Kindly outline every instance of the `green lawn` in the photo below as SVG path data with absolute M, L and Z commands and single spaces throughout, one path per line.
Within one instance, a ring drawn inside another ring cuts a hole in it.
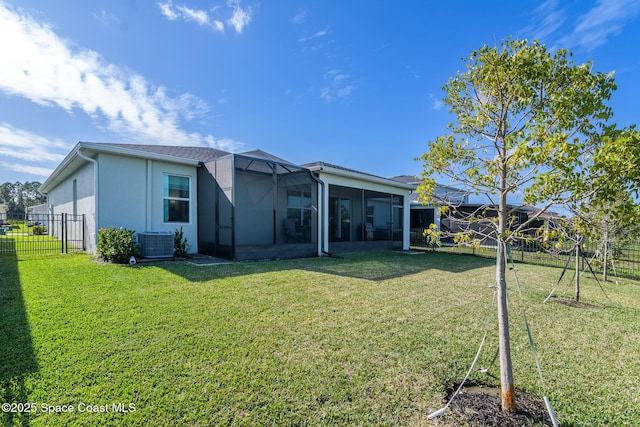
M 28 254 L 33 253 L 33 254 L 58 253 L 62 252 L 62 242 L 58 239 L 48 235 L 34 235 L 27 232 L 15 231 L 15 229 L 0 237 L 0 255 L 3 256 L 8 253 Z M 69 244 L 71 253 L 73 250 Z
M 4 425 L 44 426 L 57 425 L 197 426 L 214 425 L 452 425 L 451 415 L 428 422 L 427 415 L 445 405 L 446 389 L 463 379 L 484 333 L 495 274 L 491 259 L 439 253 L 412 254 L 380 253 L 309 259 L 197 267 L 180 261 L 123 266 L 98 264 L 86 255 L 0 257 L 0 403 L 27 404 L 30 413 L 1 413 Z M 558 279 L 561 270 L 520 264 L 517 271 L 524 290 L 521 304 L 510 270 L 512 347 L 516 387 L 539 397 L 548 395 L 562 425 L 640 425 L 640 283 L 628 280 L 603 285 L 610 301 L 591 278 L 584 276 L 581 297 L 584 304 L 577 307 L 555 301 L 541 303 Z M 546 381 L 541 385 L 530 350 L 521 311 L 524 304 Z M 497 345 L 495 313 L 478 367 L 489 367 Z M 494 377 L 474 371 L 470 379 L 479 384 L 497 384 Z M 557 293 L 569 299 L 572 291 L 561 286 Z M 498 376 L 496 364 L 489 371 Z

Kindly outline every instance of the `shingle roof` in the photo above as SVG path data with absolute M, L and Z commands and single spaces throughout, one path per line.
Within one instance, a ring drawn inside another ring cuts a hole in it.
M 97 145 L 102 145 L 122 148 L 153 153 L 187 159 L 196 160 L 203 162 L 208 162 L 231 153 L 228 152 L 209 147 L 170 146 L 160 145 L 125 144 L 121 143 L 97 143 Z

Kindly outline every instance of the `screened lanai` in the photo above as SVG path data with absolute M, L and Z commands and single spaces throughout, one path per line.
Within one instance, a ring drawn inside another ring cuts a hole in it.
M 203 253 L 235 260 L 299 257 L 317 255 L 318 195 L 316 182 L 308 170 L 258 150 L 250 153 L 228 155 L 205 164 L 199 171 L 198 184 L 199 250 Z
M 328 223 L 328 240 L 332 251 L 339 252 L 361 250 L 370 250 L 376 247 L 380 249 L 399 248 L 403 247 L 404 201 L 404 196 L 359 188 L 336 185 L 329 185 Z
M 392 180 L 323 162 L 316 162 L 303 165 L 312 171 L 319 181 L 321 190 L 320 210 L 322 229 L 320 235 L 322 239 L 321 246 L 323 252 L 336 253 L 396 249 L 409 249 L 409 201 L 413 187 L 405 183 Z

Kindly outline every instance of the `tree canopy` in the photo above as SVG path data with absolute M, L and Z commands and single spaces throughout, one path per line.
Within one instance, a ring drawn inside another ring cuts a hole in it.
M 553 205 L 575 203 L 594 194 L 602 182 L 602 173 L 594 173 L 594 152 L 601 152 L 601 162 L 610 161 L 614 150 L 602 148 L 607 139 L 616 139 L 612 127 L 606 123 L 612 116 L 612 109 L 605 104 L 616 87 L 612 73 L 594 72 L 592 63 L 574 64 L 568 51 L 560 49 L 552 55 L 544 45 L 534 41 L 507 39 L 500 48 L 487 45 L 474 52 L 465 60 L 466 70 L 451 78 L 443 88 L 446 94 L 444 101 L 457 120 L 449 124 L 447 133 L 428 143 L 429 150 L 421 157 L 424 167 L 422 184 L 420 190 L 424 201 L 433 196 L 436 176 L 443 175 L 460 184 L 472 193 L 485 195 L 490 204 L 498 206 L 502 196 L 519 194 L 526 205 L 541 205 L 539 216 Z M 505 233 L 506 229 L 497 229 L 498 233 Z
M 7 182 L 0 185 L 0 202 L 7 205 L 9 213 L 25 213 L 25 208 L 44 203 L 46 202 L 46 197 L 39 193 L 38 190 L 42 183 L 35 181 L 22 183 L 18 182 L 13 183 Z
M 458 73 L 444 85 L 444 102 L 455 117 L 444 134 L 428 142 L 428 150 L 419 158 L 423 163 L 422 182 L 418 189 L 423 203 L 433 199 L 436 179 L 443 176 L 461 185 L 472 194 L 486 196 L 487 204 L 498 214 L 485 222 L 485 231 L 497 242 L 496 279 L 500 352 L 500 373 L 503 411 L 515 412 L 515 396 L 511 362 L 507 301 L 505 249 L 507 244 L 516 238 L 535 220 L 552 207 L 560 204 L 576 207 L 586 200 L 606 200 L 609 196 L 632 188 L 630 181 L 637 172 L 631 159 L 623 171 L 615 168 L 616 148 L 622 146 L 634 151 L 633 135 L 617 130 L 608 122 L 614 112 L 606 103 L 616 88 L 613 74 L 594 71 L 593 63 L 575 64 L 569 51 L 561 49 L 552 54 L 542 43 L 508 38 L 499 46 L 485 46 L 473 52 L 465 60 L 465 70 Z M 519 195 L 525 204 L 539 206 L 538 210 L 525 221 L 519 222 L 512 221 L 516 208 L 507 204 L 507 197 Z M 616 174 L 616 180 L 606 178 L 611 172 Z

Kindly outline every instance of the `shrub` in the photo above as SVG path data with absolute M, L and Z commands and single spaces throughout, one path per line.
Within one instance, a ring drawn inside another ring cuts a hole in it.
M 134 230 L 129 230 L 122 228 L 110 227 L 99 229 L 98 238 L 98 244 L 97 253 L 105 262 L 122 263 L 128 263 L 131 256 L 135 256 L 139 255 L 139 244 L 137 243 Z
M 46 235 L 47 233 L 47 227 L 43 225 L 34 225 L 32 229 L 33 236 L 34 235 Z
M 180 229 L 176 229 L 174 233 L 174 255 L 177 257 L 187 258 L 187 254 L 191 247 L 187 242 L 187 240 L 184 236 L 184 233 L 181 226 Z

